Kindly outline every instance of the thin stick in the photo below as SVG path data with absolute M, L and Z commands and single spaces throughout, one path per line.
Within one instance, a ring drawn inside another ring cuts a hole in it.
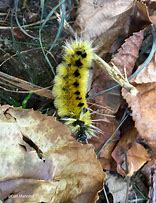
M 133 85 L 129 83 L 129 81 L 125 78 L 124 77 L 119 70 L 113 63 L 112 66 L 107 63 L 100 57 L 98 55 L 94 54 L 94 58 L 100 65 L 102 69 L 106 70 L 113 80 L 114 80 L 121 86 L 129 91 L 132 95 L 137 96 L 135 95 L 139 92 L 138 91 Z
M 2 83 L 3 81 L 11 85 L 16 88 L 21 88 L 37 94 L 41 96 L 48 97 L 46 98 L 52 99 L 52 95 L 51 90 L 49 90 L 46 88 L 41 87 L 39 86 L 26 81 L 15 77 L 7 74 L 0 71 L 0 79 Z M 17 92 L 18 94 L 18 91 Z

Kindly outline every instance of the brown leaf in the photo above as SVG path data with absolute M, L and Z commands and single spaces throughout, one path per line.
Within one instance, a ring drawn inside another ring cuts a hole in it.
M 115 64 L 118 68 L 122 74 L 124 74 L 126 70 L 127 77 L 129 77 L 132 73 L 135 63 L 138 57 L 140 47 L 141 47 L 144 36 L 144 32 L 143 30 L 135 33 L 127 39 L 126 38 L 125 42 L 118 51 L 118 53 L 112 58 L 111 62 Z
M 155 5 L 156 1 L 154 0 L 147 1 L 149 0 L 144 1 L 144 2 L 140 0 L 136 0 L 136 5 L 138 9 L 139 10 L 141 15 L 143 16 L 145 20 L 153 24 L 155 24 L 156 22 L 155 9 L 156 3 Z
M 134 172 L 135 172 L 140 168 L 141 168 L 143 164 L 147 162 L 149 159 L 148 153 L 144 147 L 138 143 L 136 141 L 137 132 L 136 129 L 131 129 L 125 133 L 122 137 L 112 153 L 112 156 L 115 161 L 116 161 L 117 165 L 117 172 L 123 176 L 128 175 L 128 176 L 132 176 Z
M 20 108 L 15 108 L 8 106 L 2 106 L 0 109 L 0 126 L 1 130 L 0 135 L 0 155 L 1 153 L 0 162 L 1 166 L 0 175 L 0 190 L 1 199 L 7 202 L 40 202 L 63 203 L 67 202 L 70 203 L 90 203 L 95 201 L 97 192 L 102 186 L 104 175 L 99 160 L 98 162 L 92 145 L 83 145 L 75 140 L 70 134 L 69 129 L 55 119 L 55 118 L 46 116 L 32 110 L 23 110 Z
M 109 189 L 109 192 L 112 194 L 113 198 L 113 203 L 122 202 L 120 203 L 125 203 L 126 201 L 127 185 L 127 180 L 122 178 L 123 177 L 119 176 L 112 175 L 108 173 L 107 176 L 106 183 Z
M 94 110 L 95 114 L 92 114 L 92 118 L 93 120 L 97 120 L 99 122 L 95 122 L 96 127 L 98 127 L 101 131 L 101 133 L 98 133 L 97 137 L 94 137 L 88 142 L 93 144 L 98 152 L 98 157 L 104 170 L 115 170 L 116 168 L 116 164 L 114 160 L 112 159 L 111 154 L 116 142 L 111 143 L 104 147 L 102 147 L 106 142 L 112 135 L 116 129 L 118 124 L 116 120 L 114 115 L 118 110 L 121 101 L 120 88 L 115 88 L 113 89 L 100 94 L 98 97 L 97 94 L 98 92 L 107 90 L 115 85 L 114 81 L 112 81 L 108 75 L 100 69 L 95 67 L 94 70 L 93 78 L 93 82 L 91 86 L 91 89 L 88 96 L 92 98 L 92 101 L 88 104 L 92 105 L 89 107 Z
M 137 75 L 134 79 L 133 82 L 134 80 L 134 82 L 139 84 L 140 83 L 145 83 L 156 82 L 156 54 L 154 54 L 153 58 L 150 63 L 149 63 L 147 67 L 146 67 L 138 74 Z M 138 68 L 139 70 L 139 67 Z
M 155 137 L 156 131 L 156 124 L 155 126 L 156 120 L 156 115 L 155 111 L 156 107 L 156 83 L 148 83 L 146 84 L 142 84 L 136 85 L 137 90 L 138 88 L 139 93 L 135 96 L 133 96 L 125 90 L 123 89 L 122 93 L 132 111 L 132 115 L 133 119 L 135 122 L 135 127 L 136 127 L 139 134 L 149 149 L 152 154 L 150 155 L 152 156 L 156 156 L 156 135 Z
M 12 31 L 13 36 L 18 40 L 24 40 L 27 36 L 18 28 L 14 28 Z
M 133 4 L 133 0 L 129 0 L 125 1 L 121 0 L 113 0 L 107 1 L 103 0 L 97 1 L 91 1 L 81 0 L 80 2 L 80 6 L 78 10 L 78 15 L 76 21 L 76 25 L 79 27 L 80 31 L 83 35 L 83 37 L 91 39 L 96 38 L 96 40 L 95 44 L 100 47 L 100 49 L 104 51 L 102 52 L 107 52 L 115 39 L 119 35 L 123 33 L 125 33 L 125 26 L 129 20 L 132 9 Z
M 89 98 L 93 99 L 92 100 L 92 105 L 93 109 L 98 110 L 100 114 L 101 113 L 111 115 L 115 114 L 117 112 L 120 105 L 121 99 L 120 92 L 120 88 L 115 88 L 109 89 L 117 84 L 108 76 L 108 74 L 101 69 L 96 66 L 95 67 L 93 77 L 93 81 L 91 87 L 91 89 L 89 93 Z M 101 117 L 98 115 L 97 113 L 98 117 Z M 97 93 L 102 92 L 99 94 Z M 109 117 L 105 117 L 108 118 L 109 120 Z
M 116 167 L 117 168 L 115 160 L 112 157 L 112 152 L 115 147 L 117 143 L 117 141 L 113 141 L 109 143 L 104 146 L 99 153 L 99 157 L 98 157 L 101 164 L 104 170 L 111 171 L 116 171 Z
M 149 197 L 148 203 L 151 203 L 156 202 L 156 172 L 155 174 L 156 170 L 156 159 L 153 159 L 153 160 L 149 162 L 143 167 L 141 171 L 146 177 L 147 182 L 149 187 L 149 192 L 148 199 Z
M 148 8 L 145 3 L 141 0 L 137 0 L 135 1 L 137 8 L 138 6 L 138 9 L 145 19 L 147 21 L 151 22 L 151 20 L 149 14 Z

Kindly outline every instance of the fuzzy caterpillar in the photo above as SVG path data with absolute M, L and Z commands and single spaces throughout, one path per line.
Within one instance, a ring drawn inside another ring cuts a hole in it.
M 90 112 L 88 109 L 86 98 L 88 82 L 89 74 L 89 69 L 91 65 L 93 59 L 94 53 L 93 49 L 91 46 L 90 42 L 80 39 L 76 39 L 75 41 L 67 42 L 64 48 L 64 52 L 63 61 L 57 68 L 56 73 L 57 73 L 54 80 L 54 84 L 52 92 L 55 98 L 54 100 L 54 104 L 58 112 L 59 117 L 69 126 L 71 130 L 75 135 L 78 140 L 84 141 L 93 136 L 94 132 L 94 127 L 92 124 Z

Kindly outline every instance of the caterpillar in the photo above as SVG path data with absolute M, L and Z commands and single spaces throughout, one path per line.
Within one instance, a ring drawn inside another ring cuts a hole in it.
M 86 99 L 88 82 L 89 76 L 89 70 L 91 66 L 94 55 L 94 51 L 92 47 L 90 42 L 82 39 L 76 39 L 66 43 L 64 47 L 64 52 L 63 59 L 62 63 L 58 65 L 56 71 L 56 75 L 54 79 L 54 84 L 52 92 L 54 97 L 54 104 L 57 110 L 58 115 L 62 121 L 63 120 L 65 124 L 69 126 L 72 132 L 75 136 L 77 140 L 81 141 L 85 141 L 93 136 L 95 127 L 92 124 L 91 115 L 87 103 Z

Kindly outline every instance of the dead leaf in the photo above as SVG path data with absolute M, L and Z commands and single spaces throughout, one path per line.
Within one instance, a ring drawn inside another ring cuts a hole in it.
M 109 143 L 103 147 L 100 151 L 98 155 L 98 158 L 104 170 L 111 171 L 116 171 L 117 166 L 115 161 L 112 157 L 112 152 L 115 147 L 117 143 L 117 140 L 116 142 L 114 141 L 110 143 Z
M 148 153 L 144 147 L 140 144 L 136 142 L 137 133 L 136 129 L 131 129 L 125 133 L 121 138 L 114 150 L 113 149 L 112 156 L 115 161 L 116 161 L 117 165 L 117 172 L 123 176 L 132 176 L 134 172 L 138 171 L 148 160 L 150 160 Z
M 136 174 L 132 177 L 126 177 L 124 178 L 117 174 L 107 172 L 107 176 L 105 182 L 105 189 L 104 196 L 106 196 L 106 192 L 108 197 L 112 196 L 113 201 L 109 201 L 111 203 L 120 203 L 131 202 L 135 202 L 137 203 L 139 199 L 144 199 L 147 197 L 148 193 L 147 182 L 146 184 L 145 178 L 142 174 L 138 173 Z M 108 202 L 108 201 L 101 201 L 98 203 L 103 203 Z M 140 201 L 143 202 L 145 201 Z
M 89 98 L 91 98 L 88 103 L 89 103 L 91 109 L 93 110 L 92 114 L 92 118 L 93 122 L 95 120 L 94 125 L 95 123 L 96 127 L 100 129 L 101 133 L 98 133 L 97 137 L 93 137 L 89 142 L 93 144 L 94 145 L 96 150 L 97 150 L 108 140 L 115 130 L 117 126 L 117 123 L 114 114 L 117 112 L 120 105 L 120 89 L 118 88 L 113 89 L 102 94 L 98 96 L 96 94 L 99 92 L 109 88 L 109 87 L 114 85 L 114 82 L 110 79 L 106 73 L 105 73 L 100 69 L 95 67 L 93 77 L 93 82 L 91 86 L 91 89 L 89 93 Z M 104 168 L 105 169 L 111 168 L 110 167 L 110 161 L 108 158 L 108 151 L 111 150 L 111 147 L 104 152 L 107 153 L 103 155 L 100 160 L 101 161 Z
M 91 107 L 93 107 L 93 109 L 97 110 L 97 113 L 98 117 L 100 117 L 100 115 L 98 115 L 98 110 L 100 114 L 101 113 L 111 115 L 115 114 L 118 110 L 121 101 L 120 88 L 116 87 L 111 89 L 112 86 L 113 88 L 116 84 L 110 77 L 109 75 L 97 66 L 95 66 L 94 71 L 93 77 L 93 81 L 91 86 L 91 90 L 89 92 L 89 99 L 92 99 Z M 109 117 L 106 116 L 106 117 L 109 121 Z M 101 117 L 105 117 L 103 116 L 101 116 Z M 100 94 L 98 93 L 101 92 Z
M 119 202 L 121 203 L 125 203 L 127 190 L 127 180 L 124 180 L 123 178 L 116 175 L 114 175 L 114 176 L 108 173 L 107 176 L 106 183 L 109 189 L 109 192 L 112 194 L 113 198 L 113 202 L 115 203 Z
M 69 129 L 55 119 L 55 118 L 46 116 L 32 110 L 24 110 L 20 108 L 15 108 L 8 106 L 1 106 L 0 111 L 0 126 L 1 130 L 0 135 L 0 152 L 1 156 L 0 161 L 1 166 L 0 175 L 0 192 L 1 199 L 7 202 L 40 202 L 63 203 L 67 202 L 70 203 L 90 203 L 95 201 L 97 192 L 102 188 L 103 180 L 104 176 L 102 168 L 98 160 L 97 161 L 93 146 L 88 144 L 86 145 L 79 144 L 70 134 Z
M 147 21 L 151 22 L 151 20 L 149 14 L 148 8 L 146 4 L 141 0 L 135 0 L 136 5 L 138 8 L 138 9 L 145 19 Z
M 151 203 L 156 202 L 156 159 L 153 159 L 153 160 L 149 162 L 142 168 L 141 172 L 145 175 L 147 180 L 146 181 L 149 187 L 149 193 L 148 197 L 149 197 L 148 203 Z
M 23 32 L 18 28 L 13 28 L 12 31 L 13 36 L 18 40 L 23 40 L 28 36 L 23 33 L 25 32 Z
M 149 0 L 142 2 L 144 1 L 136 0 L 136 5 L 138 9 L 139 10 L 141 15 L 143 16 L 145 20 L 152 23 L 153 24 L 155 24 L 156 23 L 155 8 L 155 2 L 156 4 L 155 0 L 151 1 L 153 0 L 147 1 Z
M 132 9 L 133 4 L 133 0 L 129 0 L 125 1 L 121 0 L 113 0 L 109 1 L 101 0 L 100 1 L 94 0 L 91 1 L 81 0 L 80 5 L 78 11 L 78 15 L 76 20 L 76 24 L 82 34 L 84 38 L 94 39 L 96 38 L 95 44 L 100 47 L 100 51 L 106 52 L 110 49 L 111 45 L 118 35 L 120 35 L 125 32 L 125 26 L 129 20 Z
M 127 77 L 129 77 L 132 73 L 135 63 L 138 57 L 140 47 L 141 47 L 144 36 L 144 32 L 143 30 L 135 33 L 131 36 L 125 40 L 125 42 L 118 51 L 118 53 L 112 58 L 111 63 L 114 63 L 118 68 L 122 74 L 125 74 L 125 70 L 126 72 Z
M 144 84 L 140 84 L 136 85 L 137 90 L 138 88 L 139 93 L 135 96 L 133 96 L 125 90 L 123 88 L 122 92 L 123 96 L 126 100 L 128 104 L 132 111 L 132 115 L 133 119 L 135 122 L 135 126 L 140 136 L 151 151 L 151 157 L 155 157 L 156 155 L 156 135 L 155 137 L 156 131 L 156 124 L 155 126 L 156 120 L 156 115 L 155 111 L 156 107 L 156 83 L 148 83 Z
M 139 84 L 140 83 L 145 83 L 156 82 L 156 54 L 154 54 L 153 58 L 149 64 L 138 74 L 137 75 L 133 80 L 134 82 Z M 139 70 L 139 67 L 138 68 Z

